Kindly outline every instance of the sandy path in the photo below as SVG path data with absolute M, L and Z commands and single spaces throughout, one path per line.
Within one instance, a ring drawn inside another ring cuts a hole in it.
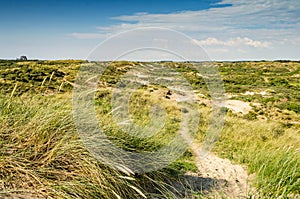
M 196 164 L 199 170 L 201 178 L 209 178 L 216 179 L 222 183 L 218 185 L 217 189 L 208 194 L 208 196 L 231 198 L 246 198 L 250 189 L 248 182 L 249 177 L 246 170 L 240 165 L 233 164 L 227 159 L 223 159 L 216 156 L 210 153 L 205 157 L 197 157 Z
M 200 193 L 201 197 L 199 198 L 212 198 L 217 199 L 221 198 L 228 199 L 242 199 L 249 198 L 249 194 L 255 193 L 255 189 L 250 186 L 248 173 L 241 165 L 233 164 L 227 159 L 220 158 L 213 154 L 214 153 L 209 153 L 204 156 L 199 154 L 199 146 L 196 144 L 191 144 L 190 148 L 192 152 L 195 157 L 195 162 L 198 169 L 198 173 L 188 172 L 182 177 L 181 183 L 174 183 L 174 187 L 181 195 L 177 198 L 182 198 L 189 199 L 191 198 L 196 199 L 197 197 L 194 193 Z
M 249 198 L 249 194 L 255 193 L 255 189 L 250 186 L 249 179 L 247 172 L 241 165 L 233 164 L 227 159 L 222 159 L 211 153 L 204 157 L 195 155 L 196 157 L 196 164 L 198 168 L 198 173 L 188 172 L 182 177 L 181 183 L 174 183 L 174 187 L 181 195 L 177 198 L 192 199 L 197 199 L 197 195 L 194 193 L 200 193 L 199 198 L 218 199 L 242 199 Z M 198 146 L 194 145 L 197 150 Z

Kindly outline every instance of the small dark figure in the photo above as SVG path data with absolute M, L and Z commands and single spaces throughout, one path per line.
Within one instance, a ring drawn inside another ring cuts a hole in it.
M 167 92 L 165 97 L 168 99 L 170 99 L 172 94 L 170 90 L 167 91 L 169 92 Z

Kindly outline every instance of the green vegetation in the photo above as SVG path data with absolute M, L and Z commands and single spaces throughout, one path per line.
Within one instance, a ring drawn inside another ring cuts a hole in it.
M 228 158 L 238 163 L 246 165 L 250 173 L 255 173 L 254 184 L 258 189 L 260 196 L 266 198 L 276 198 L 280 197 L 287 198 L 293 198 L 293 194 L 298 194 L 300 183 L 299 179 L 300 175 L 299 168 L 300 157 L 299 150 L 300 146 L 299 131 L 299 126 L 295 126 L 288 128 L 283 125 L 273 121 L 264 122 L 255 120 L 250 121 L 232 116 L 228 116 L 225 126 L 226 125 L 218 143 L 214 149 L 220 156 Z
M 263 115 L 272 120 L 275 120 L 281 122 L 289 122 L 289 120 L 298 121 L 300 120 L 299 115 L 290 117 L 286 115 L 289 114 L 295 115 L 292 112 L 299 114 L 300 103 L 300 97 L 299 93 L 300 87 L 300 80 L 299 76 L 300 72 L 300 62 L 291 62 L 277 61 L 275 62 L 256 62 L 218 63 L 219 70 L 223 78 L 227 94 L 234 95 L 233 99 L 241 100 L 256 103 L 260 103 L 260 106 L 253 111 L 258 115 Z M 254 92 L 254 95 L 242 95 L 246 92 Z M 286 114 L 282 114 L 282 111 L 293 111 Z M 265 92 L 265 94 L 260 94 L 261 92 Z
M 0 197 L 13 193 L 30 194 L 58 198 L 170 198 L 183 197 L 183 193 L 194 192 L 184 185 L 176 190 L 171 186 L 174 182 L 181 183 L 180 179 L 187 171 L 198 172 L 189 151 L 167 168 L 145 174 L 136 175 L 112 169 L 98 161 L 86 150 L 78 136 L 72 117 L 72 91 L 78 68 L 85 62 L 80 60 L 58 61 L 12 61 L 0 60 Z M 260 198 L 299 198 L 300 182 L 300 130 L 300 92 L 300 62 L 291 62 L 277 61 L 275 62 L 223 62 L 217 63 L 227 93 L 233 99 L 249 102 L 253 109 L 246 115 L 234 113 L 227 109 L 227 115 L 222 134 L 213 151 L 218 155 L 245 166 L 250 174 L 254 174 L 253 183 Z M 119 146 L 129 151 L 152 151 L 166 144 L 176 134 L 180 120 L 180 110 L 175 102 L 164 97 L 169 89 L 158 85 L 144 86 L 131 96 L 130 109 L 134 121 L 142 126 L 150 122 L 148 114 L 151 105 L 159 103 L 167 110 L 166 124 L 159 134 L 146 139 L 131 137 L 119 129 L 111 116 L 112 109 L 110 105 L 113 86 L 118 82 L 122 74 L 140 63 L 123 61 L 111 63 L 99 81 L 99 88 L 95 95 L 95 104 L 99 123 L 111 139 Z M 161 63 L 172 67 L 183 74 L 190 82 L 194 89 L 203 94 L 205 99 L 210 98 L 204 81 L 188 63 L 168 63 Z M 209 123 L 210 105 L 198 104 L 202 116 L 196 137 L 199 142 L 203 139 Z
M 142 198 L 144 194 L 149 197 L 154 194 L 171 197 L 175 197 L 175 193 L 169 190 L 168 181 L 176 180 L 180 174 L 193 167 L 191 163 L 186 159 L 182 159 L 172 165 L 168 168 L 147 174 L 141 175 L 137 177 L 128 173 L 114 170 L 109 167 L 102 164 L 92 157 L 82 144 L 78 136 L 72 119 L 71 96 L 69 93 L 44 96 L 40 95 L 24 94 L 18 97 L 8 98 L 0 100 L 1 113 L 0 122 L 1 120 L 0 133 L 1 143 L 0 152 L 0 174 L 1 190 L 0 194 L 17 193 L 30 193 L 58 198 L 119 198 Z M 146 142 L 145 144 L 132 140 L 127 139 L 128 143 L 123 143 L 136 150 L 147 147 Z M 151 184 L 151 189 L 148 188 L 149 184 Z

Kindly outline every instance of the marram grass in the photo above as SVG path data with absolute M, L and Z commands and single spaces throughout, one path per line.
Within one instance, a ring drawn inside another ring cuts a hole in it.
M 164 184 L 163 181 L 170 177 L 162 172 L 158 172 L 146 175 L 142 175 L 137 178 L 133 175 L 129 176 L 125 173 L 110 168 L 102 164 L 92 157 L 83 146 L 79 139 L 72 120 L 71 103 L 71 97 L 67 94 L 53 96 L 26 96 L 11 98 L 0 98 L 0 195 L 11 194 L 30 194 L 53 198 L 145 198 L 147 194 L 151 196 L 151 189 L 159 195 L 171 196 L 172 194 Z M 152 188 L 145 191 L 146 184 L 151 184 Z

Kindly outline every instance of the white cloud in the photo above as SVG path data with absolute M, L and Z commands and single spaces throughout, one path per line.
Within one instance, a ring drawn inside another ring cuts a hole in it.
M 177 13 L 163 14 L 156 14 L 140 13 L 132 15 L 120 16 L 112 18 L 125 22 L 132 23 L 128 24 L 124 23 L 116 26 L 106 27 L 106 30 L 113 31 L 117 28 L 122 29 L 131 28 L 136 26 L 140 27 L 141 25 L 148 26 L 160 26 L 172 28 L 181 31 L 189 32 L 190 31 L 215 31 L 228 30 L 233 31 L 237 29 L 278 29 L 295 28 L 295 25 L 299 24 L 299 17 L 300 1 L 296 0 L 283 1 L 281 0 L 258 0 L 254 1 L 244 0 L 223 0 L 221 4 L 232 4 L 232 6 L 221 8 L 212 8 L 207 10 L 193 11 L 186 11 Z M 227 33 L 223 32 L 221 33 L 225 34 Z
M 206 38 L 208 39 L 197 41 L 199 40 L 192 40 L 196 43 L 203 46 L 211 46 L 215 45 L 226 46 L 241 46 L 245 45 L 246 46 L 250 46 L 254 47 L 259 48 L 259 47 L 266 48 L 270 47 L 270 42 L 265 42 L 261 41 L 253 40 L 247 37 L 241 38 L 242 37 L 232 38 L 226 41 L 222 41 L 217 39 L 218 38 L 210 37 Z
M 247 59 L 246 54 L 249 58 L 266 59 L 279 59 L 284 58 L 299 59 L 300 43 L 299 35 L 300 35 L 300 0 L 257 0 L 253 1 L 245 0 L 223 0 L 220 4 L 231 4 L 232 6 L 212 8 L 206 10 L 192 11 L 185 11 L 176 13 L 162 14 L 140 13 L 113 17 L 114 20 L 119 20 L 119 23 L 108 26 L 102 26 L 97 29 L 100 32 L 94 33 L 73 33 L 72 36 L 77 38 L 84 39 L 100 38 L 131 29 L 145 27 L 161 27 L 173 29 L 182 32 L 195 39 L 201 45 L 206 48 L 207 52 L 213 55 L 212 57 L 216 59 L 230 59 L 230 55 L 234 59 Z M 281 51 L 285 49 L 288 51 Z

